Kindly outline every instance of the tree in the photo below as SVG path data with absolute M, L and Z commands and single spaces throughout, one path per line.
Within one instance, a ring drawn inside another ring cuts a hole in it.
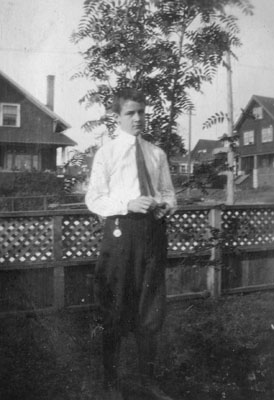
M 177 120 L 181 113 L 195 109 L 189 92 L 193 89 L 200 91 L 203 83 L 212 81 L 225 52 L 240 45 L 237 18 L 225 11 L 225 6 L 234 6 L 239 8 L 245 13 L 251 13 L 252 8 L 248 0 L 90 0 L 85 0 L 83 6 L 84 14 L 80 22 L 78 30 L 71 36 L 74 43 L 86 43 L 87 47 L 82 53 L 85 63 L 84 69 L 75 74 L 74 77 L 86 77 L 94 84 L 80 101 L 86 103 L 87 106 L 99 103 L 105 107 L 106 113 L 99 121 L 87 121 L 83 126 L 90 131 L 101 124 L 106 124 L 112 133 L 114 120 L 110 110 L 111 100 L 114 92 L 121 87 L 130 86 L 142 89 L 148 97 L 149 111 L 147 122 L 147 133 L 153 141 L 162 146 L 169 156 L 183 149 L 182 139 L 177 135 Z

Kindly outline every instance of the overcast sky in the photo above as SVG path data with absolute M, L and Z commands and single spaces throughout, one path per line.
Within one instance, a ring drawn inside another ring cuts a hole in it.
M 91 110 L 86 110 L 78 104 L 78 100 L 86 92 L 87 84 L 79 80 L 70 81 L 71 76 L 81 67 L 82 60 L 78 53 L 78 48 L 70 42 L 69 38 L 73 30 L 77 28 L 82 12 L 82 0 L 0 0 L 1 5 L 0 22 L 0 69 L 42 102 L 46 103 L 46 76 L 50 74 L 55 75 L 55 111 L 72 126 L 68 135 L 78 142 L 81 149 L 88 147 L 93 141 L 92 135 L 81 130 L 81 126 L 88 118 L 93 118 Z M 233 88 L 234 117 L 236 121 L 240 114 L 240 109 L 245 107 L 250 98 L 254 94 L 274 97 L 274 0 L 253 0 L 254 8 L 254 17 L 241 16 L 239 23 L 243 46 L 237 50 L 238 61 L 232 61 L 233 75 Z M 202 124 L 209 116 L 221 110 L 226 112 L 226 73 L 224 68 L 220 68 L 213 85 L 206 85 L 203 89 L 203 94 L 194 94 L 196 109 L 195 114 L 192 118 L 192 148 L 199 138 L 209 138 L 216 139 L 226 132 L 226 126 L 217 126 L 208 131 L 202 131 Z M 188 131 L 188 118 L 182 118 L 182 132 L 185 137 L 187 147 Z

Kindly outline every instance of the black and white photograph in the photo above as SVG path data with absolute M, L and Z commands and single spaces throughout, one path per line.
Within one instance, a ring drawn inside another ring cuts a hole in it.
M 2 400 L 273 400 L 274 389 L 274 4 L 271 0 L 0 0 L 0 394 Z

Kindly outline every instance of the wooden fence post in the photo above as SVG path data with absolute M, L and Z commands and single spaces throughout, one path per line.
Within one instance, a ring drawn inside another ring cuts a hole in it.
M 48 200 L 47 196 L 44 196 L 43 199 L 43 210 L 47 210 L 48 208 Z
M 64 266 L 54 266 L 53 279 L 54 279 L 53 283 L 54 287 L 54 307 L 58 309 L 63 308 L 64 306 Z M 54 261 L 58 261 L 62 260 L 62 221 L 63 217 L 58 215 L 53 217 L 53 245 Z
M 210 293 L 212 297 L 217 297 L 221 295 L 221 263 L 220 265 L 221 257 L 221 252 L 220 248 L 217 243 L 211 250 L 210 263 L 208 267 L 207 276 L 207 288 Z M 221 210 L 216 208 L 212 208 L 209 213 L 209 224 L 212 229 L 217 229 L 221 231 Z
M 242 260 L 242 286 L 248 286 L 249 284 L 249 271 L 250 261 L 249 259 L 246 259 Z

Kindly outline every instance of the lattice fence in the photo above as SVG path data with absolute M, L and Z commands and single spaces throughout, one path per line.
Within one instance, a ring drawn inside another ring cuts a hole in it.
M 222 228 L 224 241 L 223 242 L 223 247 L 260 246 L 268 246 L 274 243 L 274 210 L 272 207 L 266 208 L 252 208 L 248 207 L 243 209 L 242 208 L 236 209 L 232 208 L 223 210 L 222 215 Z
M 180 210 L 175 214 L 168 218 L 168 249 L 169 253 L 176 254 L 206 249 L 209 245 L 209 234 L 210 228 L 208 220 L 208 216 L 209 210 Z M 99 253 L 100 244 L 102 237 L 103 226 L 95 216 L 90 215 L 74 216 L 64 216 L 62 227 L 62 231 L 63 259 L 97 258 Z
M 175 214 L 168 218 L 168 249 L 170 253 L 193 252 L 194 250 L 207 248 L 209 243 L 208 241 L 210 226 L 209 227 L 208 216 L 209 210 L 180 210 Z M 90 257 L 97 258 L 102 237 L 103 226 L 95 216 L 90 215 L 74 216 L 64 216 L 62 227 L 63 247 L 63 259 L 74 259 Z
M 97 217 L 86 211 L 80 212 L 71 211 L 58 216 L 49 213 L 25 216 L 12 216 L 6 217 L 2 214 L 0 218 L 0 264 L 32 263 L 77 260 L 95 260 L 98 256 L 103 227 Z M 274 246 L 274 207 L 248 207 L 244 208 L 225 208 L 221 211 L 222 219 L 221 227 L 224 247 L 263 246 Z M 211 240 L 211 228 L 209 215 L 210 210 L 206 208 L 198 209 L 180 209 L 175 214 L 168 218 L 168 248 L 169 254 L 179 256 L 183 253 L 196 253 L 209 248 L 215 244 Z
M 80 215 L 76 216 L 75 215 L 71 216 L 64 216 L 62 224 L 62 247 L 63 259 L 68 259 L 97 258 L 99 253 L 99 248 L 102 237 L 102 225 L 98 219 L 98 218 L 92 215 Z
M 18 218 L 1 218 L 0 229 L 0 263 L 29 262 L 35 262 L 51 260 L 53 259 L 53 245 L 52 222 L 52 217 L 27 217 L 29 218 L 20 217 Z
M 200 210 L 179 210 L 173 215 L 168 218 L 168 249 L 171 254 L 177 254 L 201 250 L 205 250 L 209 245 L 210 228 L 208 216 L 210 210 L 206 209 Z

